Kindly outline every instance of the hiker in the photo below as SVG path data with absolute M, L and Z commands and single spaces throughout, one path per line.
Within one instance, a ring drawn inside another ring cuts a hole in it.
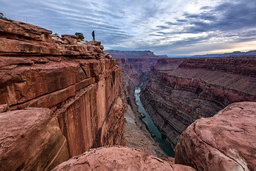
M 93 41 L 95 41 L 95 31 L 92 32 Z

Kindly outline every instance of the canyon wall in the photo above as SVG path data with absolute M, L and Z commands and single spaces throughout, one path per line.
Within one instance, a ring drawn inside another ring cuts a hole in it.
M 124 110 L 122 101 L 119 95 L 120 69 L 110 55 L 103 52 L 103 47 L 100 42 L 95 41 L 89 42 L 77 42 L 77 37 L 73 35 L 62 35 L 62 38 L 56 36 L 52 37 L 51 31 L 37 26 L 21 22 L 9 20 L 8 21 L 0 19 L 0 112 L 0 120 L 1 124 L 0 139 L 0 170 L 23 170 L 21 169 L 29 170 L 33 169 L 40 170 L 50 169 L 71 157 L 82 153 L 93 147 L 98 147 L 108 145 L 124 145 Z M 12 169 L 7 167 L 12 165 Z
M 125 138 L 126 146 L 142 150 L 149 154 L 160 157 L 167 157 L 159 146 L 159 144 L 155 142 L 151 135 L 147 130 L 145 126 L 140 119 L 140 114 L 138 111 L 138 107 L 135 102 L 134 92 L 136 87 L 139 85 L 142 79 L 147 77 L 150 71 L 152 66 L 157 63 L 158 58 L 147 58 L 144 57 L 140 58 L 116 58 L 116 62 L 122 71 L 122 77 L 120 87 L 121 85 L 121 97 L 126 110 L 125 115 L 125 135 L 124 133 Z
M 201 58 L 195 58 L 193 59 L 186 59 L 179 66 L 175 64 L 175 59 L 163 59 L 159 60 L 156 66 L 152 70 L 149 79 L 142 88 L 141 99 L 147 111 L 151 116 L 156 125 L 160 128 L 167 137 L 168 141 L 174 146 L 176 145 L 180 135 L 189 125 L 199 118 L 210 117 L 217 113 L 217 112 L 233 102 L 248 101 L 256 101 L 256 58 L 209 58 L 205 59 Z

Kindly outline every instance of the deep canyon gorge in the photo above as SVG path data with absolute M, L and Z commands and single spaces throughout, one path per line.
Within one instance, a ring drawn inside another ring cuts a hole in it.
M 52 35 L 52 31 L 26 23 L 16 21 L 0 19 L 0 170 L 178 170 L 256 170 L 256 137 L 255 133 L 256 123 L 256 56 L 243 57 L 209 58 L 164 58 L 156 56 L 152 51 L 103 51 L 104 47 L 99 41 L 78 41 L 76 35 L 64 35 L 60 37 Z M 148 132 L 147 123 L 142 122 L 143 115 L 138 108 L 135 91 L 143 81 L 140 93 L 136 94 L 140 99 L 146 111 L 160 131 L 162 137 L 167 140 L 175 151 L 175 157 L 168 157 L 160 147 L 153 134 Z

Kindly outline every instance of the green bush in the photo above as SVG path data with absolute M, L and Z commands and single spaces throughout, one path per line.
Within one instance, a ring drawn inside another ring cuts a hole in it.
M 78 39 L 83 40 L 84 38 L 84 37 L 83 33 L 77 32 L 74 34 L 79 37 L 78 38 Z

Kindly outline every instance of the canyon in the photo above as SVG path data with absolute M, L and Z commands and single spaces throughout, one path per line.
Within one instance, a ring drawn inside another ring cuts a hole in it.
M 256 101 L 255 87 L 256 83 L 256 57 L 244 58 L 165 58 L 156 56 L 152 51 L 103 51 L 104 47 L 99 41 L 78 41 L 77 36 L 65 34 L 61 36 L 52 35 L 52 31 L 26 23 L 17 21 L 0 19 L 0 170 L 177 170 L 252 170 L 256 168 L 255 154 Z M 135 97 L 135 89 L 143 82 L 142 91 L 138 94 L 146 110 L 163 135 L 175 150 L 175 159 L 166 155 L 155 140 L 153 135 L 148 132 L 147 124 L 142 122 L 142 114 L 139 112 Z
M 256 58 L 188 58 L 186 59 L 162 59 L 153 67 L 149 79 L 142 88 L 141 99 L 146 109 L 151 116 L 156 125 L 162 130 L 173 147 L 176 145 L 180 135 L 185 129 L 197 119 L 214 116 L 219 111 L 228 105 L 234 102 L 247 101 L 256 101 L 256 79 L 255 75 L 256 67 Z

